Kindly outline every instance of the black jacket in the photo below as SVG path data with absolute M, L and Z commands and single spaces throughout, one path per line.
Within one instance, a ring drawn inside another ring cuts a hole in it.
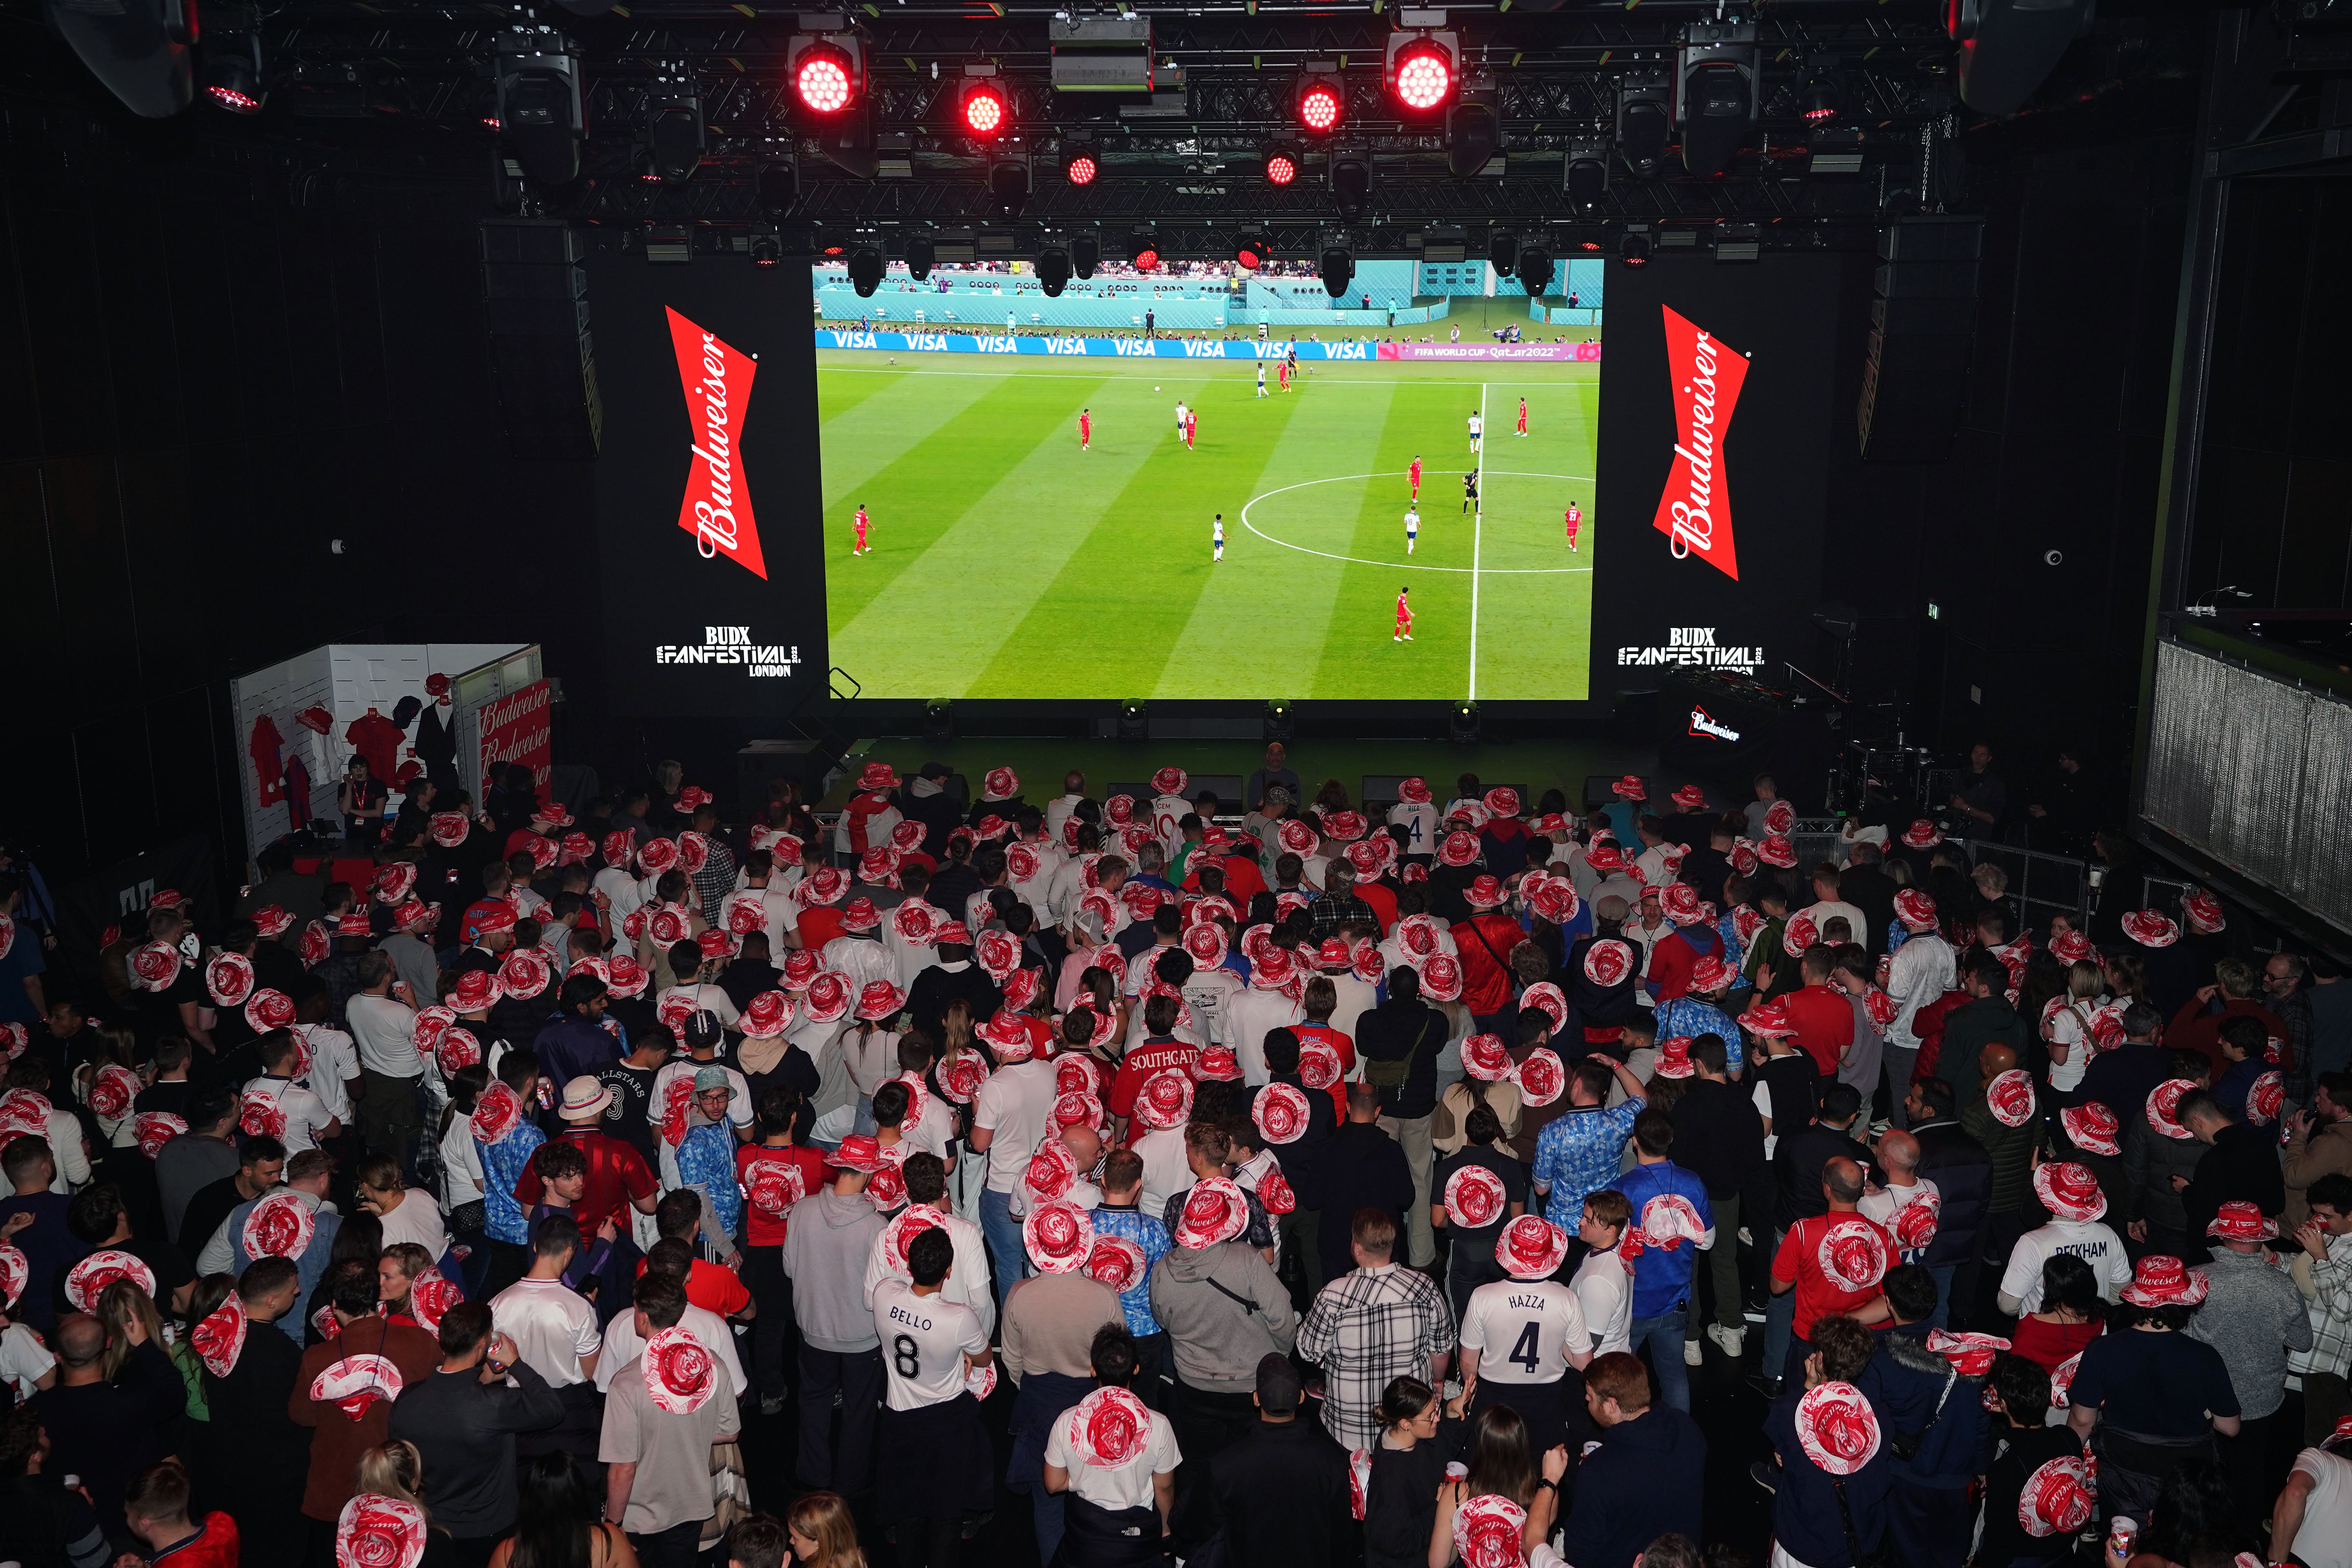
M 1867 1150 L 1851 1137 L 1845 1130 L 1817 1124 L 1794 1133 L 1778 1134 L 1773 1159 L 1778 1192 L 1774 1225 L 1782 1231 L 1793 1228 L 1798 1219 L 1825 1214 L 1828 1204 L 1822 1188 L 1823 1168 L 1832 1158 L 1844 1157 L 1867 1169 L 1870 1156 Z
M 961 997 L 970 1003 L 974 1026 L 992 1017 L 1001 1004 L 1003 992 L 976 963 L 954 974 L 933 965 L 919 974 L 908 990 L 908 1009 L 915 1026 L 925 1030 L 934 1040 L 943 1039 L 942 1018 L 950 1001 Z
M 1412 1053 L 1411 1068 L 1401 1088 L 1381 1090 L 1382 1114 L 1409 1120 L 1432 1114 L 1436 1102 L 1435 1064 L 1450 1032 L 1444 1014 L 1418 1001 L 1409 1003 L 1393 997 L 1377 1008 L 1363 1012 L 1358 1018 L 1356 1046 L 1359 1055 L 1370 1061 L 1395 1061 Z
M 1921 1147 L 1917 1175 L 1936 1181 L 1941 1204 L 1936 1237 L 1920 1261 L 1927 1267 L 1965 1262 L 1982 1226 L 1990 1199 L 1992 1167 L 1989 1153 L 1953 1119 L 1917 1124 L 1910 1129 Z
M 1567 1556 L 1579 1568 L 1628 1568 L 1651 1542 L 1671 1530 L 1702 1540 L 1703 1490 L 1707 1444 L 1694 1418 L 1658 1401 L 1643 1416 L 1608 1429 L 1577 1471 L 1573 1507 L 1566 1519 Z
M 1675 1160 L 1700 1176 L 1711 1199 L 1737 1196 L 1765 1166 L 1762 1125 L 1748 1086 L 1694 1078 L 1670 1114 L 1675 1127 Z
M 518 1362 L 511 1370 L 516 1387 L 500 1381 L 484 1385 L 475 1372 L 436 1372 L 405 1390 L 393 1408 L 389 1435 L 414 1442 L 440 1480 L 434 1491 L 435 1523 L 459 1539 L 492 1539 L 513 1528 L 516 1513 L 515 1435 L 553 1427 L 562 1419 L 565 1407 L 558 1396 L 528 1364 Z
M 2116 1113 L 2120 1123 L 2127 1127 L 2135 1117 L 2144 1117 L 2147 1099 L 2156 1087 L 2171 1077 L 2166 1051 L 2147 1042 L 2128 1042 L 2095 1055 L 2086 1068 L 2083 1079 L 2067 1102 L 2072 1104 L 2102 1103 Z
M 1286 1424 L 1261 1421 L 1212 1459 L 1207 1485 L 1198 1488 L 1181 1534 L 1197 1542 L 1222 1528 L 1228 1561 L 1236 1568 L 1320 1568 L 1354 1560 L 1358 1528 L 1353 1518 L 1348 1454 L 1324 1432 L 1319 1422 L 1303 1413 Z
M 1391 1212 L 1402 1229 L 1413 1199 L 1412 1177 L 1402 1147 L 1374 1123 L 1347 1123 L 1312 1150 L 1308 1158 L 1286 1168 L 1301 1208 L 1323 1211 L 1326 1219 L 1318 1228 L 1321 1279 L 1337 1279 L 1354 1267 L 1349 1250 L 1351 1218 L 1359 1208 L 1372 1207 Z
M 1874 957 L 1885 955 L 1896 886 L 1892 878 L 1876 865 L 1852 866 L 1841 873 L 1839 881 L 1839 898 L 1863 910 L 1866 930 L 1855 936 Z
M 2212 1145 L 2203 1152 L 2182 1197 L 2191 1245 L 2200 1245 L 2221 1204 L 2232 1201 L 2253 1201 L 2265 1216 L 2275 1219 L 2284 1207 L 2284 1180 L 2274 1135 L 2240 1123 L 2220 1128 Z

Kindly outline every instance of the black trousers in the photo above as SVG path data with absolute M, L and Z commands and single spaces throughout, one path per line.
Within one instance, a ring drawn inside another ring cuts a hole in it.
M 830 1490 L 852 1496 L 867 1490 L 873 1483 L 877 1407 L 884 1393 L 884 1371 L 880 1349 L 845 1353 L 816 1349 L 803 1342 L 800 1351 L 800 1428 L 796 1483 L 805 1490 Z M 839 1440 L 831 1440 L 835 1392 L 842 1399 Z
M 752 1385 L 755 1396 L 762 1400 L 783 1397 L 790 1392 L 786 1349 L 793 1329 L 792 1285 L 781 1264 L 782 1246 L 746 1247 L 743 1280 L 759 1309 L 752 1323 Z

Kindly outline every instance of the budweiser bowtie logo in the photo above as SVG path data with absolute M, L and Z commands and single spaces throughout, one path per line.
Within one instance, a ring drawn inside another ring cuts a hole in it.
M 1675 461 L 1657 509 L 1654 526 L 1668 537 L 1675 558 L 1696 555 L 1737 580 L 1738 576 L 1722 446 L 1748 365 L 1748 358 L 1668 308 L 1662 307 L 1677 428 Z
M 764 561 L 741 460 L 741 433 L 757 363 L 670 308 L 667 311 L 692 433 L 691 459 L 678 525 L 697 538 L 699 553 L 708 559 L 722 553 L 765 580 Z
M 1739 732 L 1713 718 L 1703 706 L 1693 706 L 1688 732 L 1692 737 L 1712 737 L 1736 743 L 1740 737 Z

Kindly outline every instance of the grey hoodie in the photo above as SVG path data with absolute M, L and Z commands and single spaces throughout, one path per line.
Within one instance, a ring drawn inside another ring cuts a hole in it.
M 1177 1374 L 1184 1384 L 1206 1393 L 1253 1393 L 1258 1363 L 1267 1353 L 1290 1353 L 1297 1336 L 1297 1317 L 1287 1292 L 1261 1254 L 1242 1241 L 1226 1241 L 1204 1249 L 1172 1249 L 1152 1268 L 1148 1287 L 1153 1316 L 1170 1335 Z
M 866 1196 L 840 1196 L 829 1186 L 794 1204 L 787 1215 L 788 1234 L 782 1252 L 782 1265 L 793 1285 L 793 1312 L 805 1343 L 814 1349 L 835 1353 L 874 1351 L 879 1344 L 872 1311 L 865 1302 L 862 1281 L 874 1240 L 885 1222 Z

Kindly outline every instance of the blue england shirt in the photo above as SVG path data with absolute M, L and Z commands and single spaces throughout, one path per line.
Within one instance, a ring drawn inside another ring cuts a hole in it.
M 1701 1249 L 1696 1239 L 1685 1239 L 1671 1248 L 1645 1244 L 1634 1263 L 1632 1315 L 1636 1321 L 1662 1315 L 1686 1298 Z M 1671 1194 L 1687 1200 L 1707 1230 L 1713 1230 L 1714 1222 L 1704 1183 L 1696 1173 L 1669 1162 L 1639 1165 L 1617 1178 L 1612 1186 L 1630 1200 L 1634 1228 L 1642 1228 L 1646 1206 L 1655 1199 Z

